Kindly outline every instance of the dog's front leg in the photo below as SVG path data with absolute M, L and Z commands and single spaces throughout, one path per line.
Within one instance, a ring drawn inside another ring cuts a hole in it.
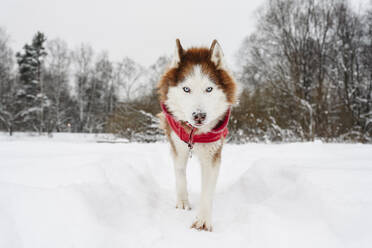
M 179 144 L 177 147 L 176 152 L 173 152 L 172 156 L 173 158 L 175 174 L 176 190 L 177 197 L 176 208 L 181 209 L 190 210 L 191 208 L 188 200 L 187 183 L 186 174 L 186 170 L 188 158 L 188 149 L 182 146 L 186 146 L 183 144 Z
M 201 170 L 201 175 L 202 185 L 201 192 L 200 203 L 198 211 L 195 222 L 192 224 L 192 228 L 200 230 L 212 231 L 212 213 L 213 199 L 220 167 L 220 149 L 218 149 L 217 154 L 215 153 L 212 157 L 210 153 L 206 154 L 201 154 L 200 158 Z

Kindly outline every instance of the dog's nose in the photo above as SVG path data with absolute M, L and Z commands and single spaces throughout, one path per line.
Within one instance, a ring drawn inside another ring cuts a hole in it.
M 194 112 L 192 113 L 194 121 L 199 122 L 200 122 L 204 121 L 206 117 L 206 113 L 198 112 Z

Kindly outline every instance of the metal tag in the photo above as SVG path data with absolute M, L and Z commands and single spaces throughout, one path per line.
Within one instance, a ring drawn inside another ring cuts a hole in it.
M 192 153 L 193 153 L 191 148 L 190 150 L 189 148 L 189 158 L 192 158 Z

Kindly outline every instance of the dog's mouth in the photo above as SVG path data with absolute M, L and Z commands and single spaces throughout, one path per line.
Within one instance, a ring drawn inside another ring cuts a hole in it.
M 195 123 L 194 121 L 192 125 L 195 127 L 201 127 L 205 125 L 205 122 L 201 121 L 195 121 Z
M 191 122 L 193 126 L 198 128 L 204 126 L 207 122 L 206 117 L 206 113 L 193 113 L 193 118 Z

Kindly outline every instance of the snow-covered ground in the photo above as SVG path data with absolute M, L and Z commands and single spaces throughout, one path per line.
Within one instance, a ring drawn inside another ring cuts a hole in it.
M 176 210 L 173 171 L 167 144 L 150 144 L 98 143 L 95 136 L 73 135 L 57 135 L 53 138 L 21 135 L 12 138 L 0 133 L 0 248 L 26 247 L 39 248 L 75 247 L 79 248 L 154 247 L 256 247 L 278 248 L 351 247 L 360 248 L 372 246 L 372 146 L 357 144 L 328 144 L 316 143 L 226 145 L 223 156 L 214 209 L 214 232 L 200 232 L 189 228 L 193 220 L 198 201 L 200 183 L 199 166 L 194 158 L 188 168 L 190 199 L 194 208 L 190 211 Z

